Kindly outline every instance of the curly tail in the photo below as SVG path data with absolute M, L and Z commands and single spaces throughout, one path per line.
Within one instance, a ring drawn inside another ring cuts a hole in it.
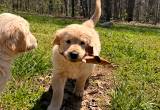
M 83 23 L 83 25 L 88 26 L 86 27 L 94 28 L 98 21 L 99 21 L 101 14 L 101 0 L 96 0 L 96 6 L 95 11 L 92 17 L 88 20 Z

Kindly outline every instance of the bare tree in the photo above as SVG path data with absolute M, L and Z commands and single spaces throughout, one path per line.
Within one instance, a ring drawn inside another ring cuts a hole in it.
M 95 8 L 95 0 L 0 0 L 1 5 L 0 6 L 4 6 L 9 10 L 16 12 L 26 12 L 30 13 L 47 14 L 51 14 L 54 16 L 68 16 L 77 17 L 82 16 L 85 18 L 91 17 L 89 16 L 92 15 Z M 110 21 L 111 19 L 116 20 L 125 20 L 130 22 L 131 21 L 136 20 L 134 21 L 145 22 L 155 24 L 160 23 L 160 0 L 102 0 L 102 19 L 105 21 Z
M 103 0 L 103 7 L 104 7 L 103 11 L 104 9 L 103 13 L 103 17 L 104 21 L 110 21 L 111 15 L 111 0 Z
M 64 0 L 65 9 L 65 13 L 67 17 L 69 14 L 69 0 Z
M 127 14 L 127 20 L 128 22 L 133 21 L 133 13 L 135 4 L 135 0 L 128 0 Z
M 72 11 L 71 16 L 74 17 L 75 15 L 75 4 L 74 0 L 71 0 L 71 5 L 72 3 L 71 7 L 72 5 Z
M 82 9 L 82 13 L 84 17 L 87 17 L 89 15 L 88 12 L 88 5 L 87 0 L 80 0 L 81 7 Z
M 48 7 L 48 14 L 52 14 L 53 12 L 53 1 L 51 0 L 49 0 Z
M 118 9 L 118 0 L 113 0 L 113 17 L 114 19 L 118 19 L 118 14 L 119 16 Z

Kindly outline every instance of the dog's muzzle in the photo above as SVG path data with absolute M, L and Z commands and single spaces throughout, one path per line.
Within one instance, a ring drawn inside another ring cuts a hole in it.
M 36 39 L 32 41 L 28 47 L 27 45 L 27 51 L 37 48 L 38 44 L 37 40 Z

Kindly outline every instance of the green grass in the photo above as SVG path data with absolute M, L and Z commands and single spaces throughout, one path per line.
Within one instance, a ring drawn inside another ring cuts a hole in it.
M 111 104 L 111 109 L 116 110 L 160 110 L 160 29 L 156 28 L 140 27 L 135 27 L 124 25 L 116 25 L 110 29 L 105 29 L 97 26 L 97 31 L 99 32 L 102 45 L 101 55 L 106 58 L 110 59 L 115 64 L 119 65 L 117 69 L 114 72 L 116 79 L 117 84 L 113 92 L 109 93 L 112 97 Z M 25 53 L 15 60 L 12 67 L 12 72 L 13 76 L 11 80 L 8 84 L 4 93 L 1 95 L 0 106 L 6 110 L 27 110 L 32 108 L 38 99 L 45 90 L 45 88 L 39 80 L 41 77 L 46 75 L 51 74 L 52 65 L 51 64 L 51 43 L 53 36 L 54 32 L 58 29 L 63 27 L 69 24 L 77 22 L 73 20 L 58 19 L 49 17 L 31 16 L 24 15 L 24 17 L 30 22 L 31 26 L 31 30 L 38 40 L 40 46 L 35 50 L 29 53 Z
M 99 29 L 102 41 L 102 54 L 104 57 L 107 56 L 112 59 L 113 62 L 119 65 L 117 69 L 114 73 L 118 82 L 117 86 L 113 93 L 111 94 L 112 98 L 111 104 L 113 110 L 156 110 L 160 109 L 160 29 L 153 28 L 139 27 L 135 27 L 119 25 L 115 26 L 111 29 Z

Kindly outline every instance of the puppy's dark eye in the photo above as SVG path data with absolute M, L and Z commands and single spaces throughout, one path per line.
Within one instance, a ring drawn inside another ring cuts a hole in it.
M 66 43 L 69 44 L 72 42 L 69 40 L 67 40 Z
M 80 45 L 81 43 L 81 45 L 85 45 L 85 42 L 81 41 Z

